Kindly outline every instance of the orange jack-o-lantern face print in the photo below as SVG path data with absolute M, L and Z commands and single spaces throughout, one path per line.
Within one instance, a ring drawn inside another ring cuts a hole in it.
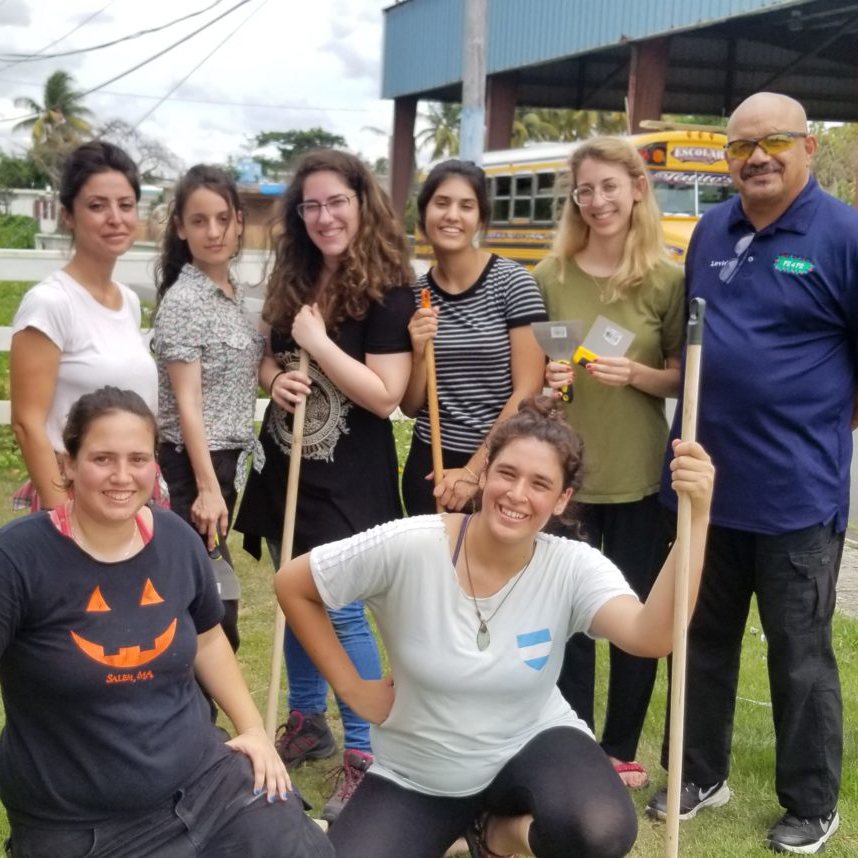
M 106 654 L 103 645 L 95 643 L 72 631 L 70 633 L 73 640 L 80 650 L 91 659 L 105 666 L 113 668 L 138 668 L 153 660 L 169 649 L 174 639 L 177 627 L 177 618 L 173 618 L 167 627 L 155 638 L 151 647 L 145 649 L 139 644 L 121 645 L 114 654 Z M 100 586 L 96 586 L 89 598 L 86 609 L 86 613 L 109 613 L 112 609 L 102 593 Z M 141 609 L 161 604 L 165 602 L 147 577 L 139 602 Z

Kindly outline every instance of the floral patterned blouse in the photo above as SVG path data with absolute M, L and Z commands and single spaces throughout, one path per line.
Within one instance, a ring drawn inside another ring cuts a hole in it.
M 263 338 L 243 311 L 244 289 L 241 284 L 233 283 L 235 298 L 230 298 L 207 276 L 191 264 L 186 264 L 175 282 L 162 298 L 155 317 L 152 349 L 157 362 L 159 378 L 159 425 L 162 441 L 182 447 L 183 441 L 177 404 L 167 370 L 167 363 L 200 361 L 203 416 L 209 450 L 241 449 L 255 454 L 254 468 L 261 468 L 262 456 L 255 438 L 253 424 L 258 383 L 257 377 L 264 346 Z

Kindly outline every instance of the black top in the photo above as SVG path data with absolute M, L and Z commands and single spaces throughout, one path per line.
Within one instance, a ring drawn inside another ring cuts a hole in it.
M 320 544 L 341 538 L 401 516 L 396 455 L 391 423 L 354 403 L 327 378 L 312 358 L 308 369 L 313 386 L 306 410 L 293 554 L 301 554 Z M 259 434 L 266 458 L 262 473 L 251 472 L 234 528 L 245 535 L 244 548 L 259 559 L 261 538 L 281 540 L 285 502 L 286 485 L 292 441 L 292 415 L 270 402 Z M 409 352 L 411 348 L 407 325 L 416 308 L 410 287 L 398 287 L 386 293 L 382 301 L 372 303 L 363 319 L 345 319 L 332 339 L 352 358 L 365 362 L 366 355 Z M 271 329 L 271 349 L 279 365 L 286 370 L 298 369 L 299 349 L 290 334 Z

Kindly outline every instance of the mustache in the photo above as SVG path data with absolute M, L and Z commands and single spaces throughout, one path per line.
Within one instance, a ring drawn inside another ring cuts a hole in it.
M 741 173 L 742 178 L 747 179 L 752 178 L 756 176 L 782 172 L 782 169 L 778 164 L 771 164 L 755 165 L 746 165 L 743 169 Z

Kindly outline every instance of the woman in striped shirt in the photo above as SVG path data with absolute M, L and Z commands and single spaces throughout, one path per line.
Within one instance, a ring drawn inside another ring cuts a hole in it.
M 484 171 L 471 162 L 450 159 L 433 167 L 418 196 L 418 220 L 420 228 L 431 244 L 436 263 L 415 285 L 418 301 L 421 289 L 429 289 L 433 306 L 417 310 L 408 325 L 413 347 L 411 379 L 400 409 L 416 419 L 410 452 L 404 469 L 402 491 L 408 514 L 435 513 L 437 500 L 449 510 L 461 510 L 476 493 L 486 454 L 484 442 L 495 424 L 514 413 L 520 401 L 541 391 L 545 361 L 529 324 L 547 319 L 538 287 L 529 273 L 517 264 L 475 247 L 475 236 L 488 222 L 490 211 Z M 425 356 L 426 343 L 434 342 L 444 466 L 444 477 L 433 490 Z

